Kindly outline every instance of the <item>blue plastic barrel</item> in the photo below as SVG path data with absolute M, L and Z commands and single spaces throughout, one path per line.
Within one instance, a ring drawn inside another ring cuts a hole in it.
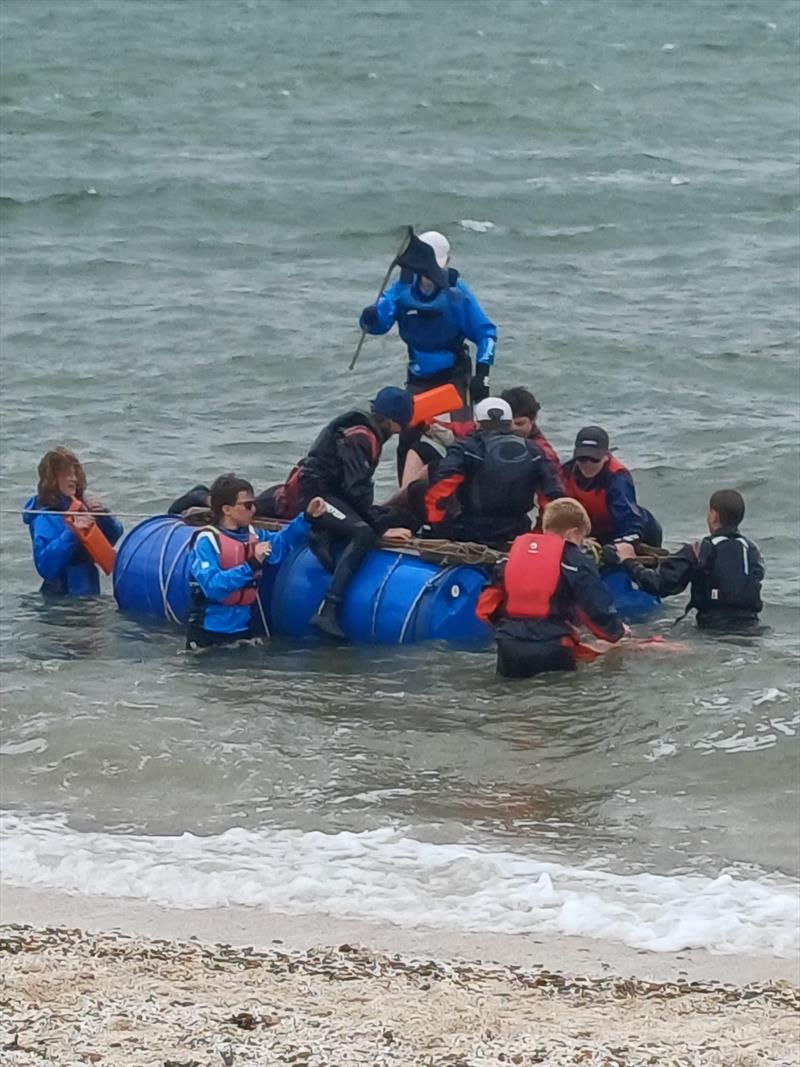
M 348 588 L 340 613 L 340 622 L 349 640 L 355 643 L 406 644 L 432 640 L 442 640 L 457 644 L 486 643 L 490 631 L 475 617 L 475 602 L 486 580 L 486 572 L 478 567 L 460 565 L 441 567 L 412 556 L 386 550 L 375 550 L 368 555 Z M 277 569 L 269 598 L 269 614 L 273 633 L 299 638 L 315 635 L 315 628 L 308 624 L 328 588 L 330 577 L 310 550 L 305 547 L 287 560 Z
M 661 602 L 659 598 L 640 589 L 634 585 L 628 572 L 623 567 L 603 572 L 602 580 L 612 597 L 617 611 L 626 621 L 635 622 L 643 619 L 653 614 L 658 608 Z
M 486 643 L 490 632 L 474 615 L 475 601 L 487 577 L 481 568 L 466 566 L 440 567 L 408 555 L 378 549 L 368 555 L 348 588 L 340 616 L 347 638 L 358 643 L 409 644 L 427 640 L 441 640 L 459 644 Z M 149 616 L 185 624 L 190 604 L 188 561 L 190 542 L 196 529 L 173 516 L 158 516 L 142 522 L 129 532 L 118 549 L 114 573 L 114 594 L 122 612 Z M 329 586 L 330 577 L 309 549 L 304 547 L 276 567 L 265 566 L 261 598 L 272 633 L 296 638 L 319 637 L 319 631 L 308 623 Z
M 121 611 L 132 614 L 152 616 L 182 624 L 187 621 L 190 603 L 188 562 L 190 541 L 197 529 L 172 516 L 155 516 L 144 521 L 130 530 L 118 548 L 113 574 L 114 595 Z
M 475 603 L 488 575 L 484 568 L 467 565 L 439 566 L 410 555 L 378 549 L 368 555 L 348 588 L 339 617 L 348 639 L 355 643 L 406 644 L 439 639 L 459 646 L 487 642 L 490 636 L 488 628 L 475 617 Z M 113 577 L 115 596 L 121 611 L 185 624 L 190 604 L 188 562 L 190 541 L 197 529 L 172 516 L 155 516 L 130 530 L 118 549 Z M 309 621 L 329 587 L 330 577 L 309 548 L 301 548 L 278 566 L 265 566 L 261 599 L 272 633 L 299 639 L 320 636 Z M 651 614 L 660 600 L 634 587 L 624 568 L 608 573 L 602 578 L 623 618 L 634 621 Z

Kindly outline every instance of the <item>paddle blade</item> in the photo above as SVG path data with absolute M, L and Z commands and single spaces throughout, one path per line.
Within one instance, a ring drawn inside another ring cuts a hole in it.
M 438 265 L 433 248 L 411 231 L 406 249 L 396 259 L 397 264 L 415 274 L 421 275 L 427 278 L 439 288 L 449 288 L 449 273 L 447 268 L 443 268 Z
M 464 403 L 454 384 L 447 384 L 413 395 L 413 415 L 410 425 L 416 425 L 430 421 L 438 416 L 461 409 Z

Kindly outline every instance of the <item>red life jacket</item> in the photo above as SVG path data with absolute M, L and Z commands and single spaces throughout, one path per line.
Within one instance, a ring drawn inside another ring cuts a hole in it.
M 212 534 L 218 546 L 220 568 L 224 570 L 231 569 L 247 562 L 252 553 L 252 546 L 258 542 L 258 538 L 251 526 L 249 530 L 248 542 L 244 542 L 228 535 L 218 527 L 205 527 L 203 531 Z M 255 602 L 258 591 L 255 586 L 246 586 L 229 594 L 222 602 L 225 606 L 248 606 Z
M 506 604 L 505 613 L 509 618 L 542 619 L 549 617 L 551 600 L 557 588 L 561 573 L 561 563 L 565 540 L 555 534 L 535 533 L 518 536 L 513 542 L 505 568 L 503 579 L 506 592 Z
M 579 487 L 575 475 L 576 468 L 575 461 L 571 461 L 562 469 L 562 473 L 566 495 L 579 501 L 587 511 L 592 525 L 591 535 L 602 542 L 613 537 L 613 523 L 607 500 L 607 475 L 622 473 L 631 478 L 630 472 L 617 458 L 611 457 L 596 479 L 601 483 L 588 489 Z
M 534 433 L 527 438 L 538 446 L 544 454 L 546 459 L 554 466 L 557 472 L 561 469 L 561 464 L 558 456 L 555 450 L 551 444 L 537 427 Z

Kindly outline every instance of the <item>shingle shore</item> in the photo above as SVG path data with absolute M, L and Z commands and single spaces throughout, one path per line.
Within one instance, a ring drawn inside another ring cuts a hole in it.
M 64 1067 L 205 1067 L 292 1064 L 296 1067 L 476 1067 L 543 1064 L 618 1067 L 796 1067 L 800 1042 L 800 992 L 786 981 L 738 987 L 702 982 L 659 983 L 613 977 L 587 978 L 536 968 L 465 962 L 448 963 L 378 954 L 357 945 L 289 952 L 278 944 L 270 951 L 132 937 L 114 933 L 90 935 L 74 929 L 0 926 L 0 1060 L 11 1067 L 56 1063 Z

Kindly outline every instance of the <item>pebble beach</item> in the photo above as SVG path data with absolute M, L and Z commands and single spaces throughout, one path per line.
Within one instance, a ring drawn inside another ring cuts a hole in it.
M 795 985 L 783 979 L 738 985 L 684 979 L 664 983 L 617 976 L 585 977 L 537 966 L 504 965 L 381 953 L 351 943 L 296 951 L 278 943 L 265 950 L 200 942 L 146 938 L 116 933 L 88 934 L 78 929 L 7 924 L 1 927 L 0 1046 L 5 1064 L 105 1065 L 112 1067 L 234 1067 L 238 1064 L 293 1064 L 297 1067 L 344 1067 L 348 1065 L 418 1065 L 422 1067 L 470 1067 L 482 1064 L 695 1067 L 789 1067 L 797 1064 L 800 996 Z

